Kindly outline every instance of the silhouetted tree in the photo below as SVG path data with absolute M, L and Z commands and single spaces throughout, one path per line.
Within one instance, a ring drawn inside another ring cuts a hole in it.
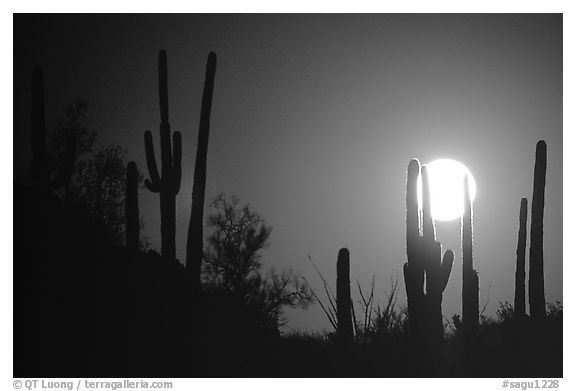
M 196 294 L 200 290 L 203 244 L 204 206 L 206 178 L 207 156 L 212 100 L 216 67 L 216 57 L 215 53 L 211 52 L 208 57 L 206 67 L 205 81 L 202 99 L 196 158 L 195 164 L 191 214 L 188 231 L 186 261 L 186 269 L 193 285 L 193 289 Z
M 160 124 L 160 144 L 161 172 L 158 171 L 154 150 L 152 132 L 146 131 L 144 137 L 147 164 L 150 178 L 145 181 L 146 186 L 152 193 L 159 193 L 160 197 L 161 219 L 161 255 L 170 260 L 174 260 L 176 256 L 176 244 L 175 240 L 176 228 L 176 196 L 179 192 L 181 181 L 181 134 L 177 131 L 171 136 L 171 130 L 169 120 L 167 76 L 167 65 L 166 50 L 161 50 L 159 54 L 159 66 L 158 70 L 159 78 Z
M 125 224 L 125 210 L 124 206 L 125 190 L 125 182 L 126 152 L 124 148 L 114 144 L 110 144 L 99 148 L 74 176 L 74 182 L 70 191 L 73 195 L 75 202 L 80 205 L 88 217 L 90 222 L 106 232 L 112 240 L 118 243 L 122 243 L 124 238 Z
M 125 214 L 124 201 L 126 188 L 125 183 L 126 150 L 116 144 L 102 145 L 98 144 L 97 132 L 87 128 L 85 124 L 88 116 L 88 104 L 84 99 L 78 98 L 69 104 L 63 117 L 57 119 L 48 140 L 51 152 L 48 156 L 49 167 L 57 167 L 62 156 L 67 154 L 68 144 L 72 143 L 75 147 L 75 163 L 71 169 L 69 178 L 64 185 L 61 196 L 64 202 L 75 207 L 84 214 L 89 222 L 96 226 L 114 242 L 119 243 L 124 242 L 125 222 Z M 139 173 L 136 178 L 137 185 L 142 181 Z
M 211 202 L 216 211 L 208 217 L 208 225 L 212 230 L 204 253 L 203 274 L 205 289 L 208 293 L 223 292 L 238 300 L 251 315 L 257 325 L 270 329 L 275 329 L 284 323 L 283 310 L 284 306 L 295 307 L 306 307 L 312 300 L 312 294 L 307 284 L 293 270 L 286 270 L 278 273 L 273 269 L 264 276 L 261 271 L 261 251 L 268 246 L 272 228 L 266 225 L 262 217 L 247 205 L 241 206 L 239 199 L 233 197 L 229 200 L 221 193 Z
M 128 163 L 126 170 L 126 178 L 125 201 L 125 221 L 126 241 L 126 245 L 129 249 L 138 250 L 140 241 L 139 237 L 140 229 L 139 224 L 140 222 L 138 202 L 138 172 L 136 164 L 132 161 Z
M 32 108 L 31 129 L 32 161 L 32 173 L 34 188 L 41 193 L 45 193 L 62 188 L 68 184 L 73 169 L 77 154 L 76 149 L 76 140 L 73 133 L 74 129 L 70 129 L 66 134 L 66 143 L 62 153 L 57 152 L 55 155 L 61 158 L 60 164 L 54 164 L 54 161 L 49 159 L 46 136 L 45 119 L 45 111 L 44 82 L 42 69 L 39 65 L 33 68 L 32 79 Z
M 77 165 L 81 163 L 83 157 L 93 152 L 98 140 L 97 132 L 86 127 L 86 122 L 88 118 L 89 108 L 87 101 L 81 97 L 76 97 L 67 107 L 64 115 L 56 120 L 52 131 L 49 138 L 50 147 L 53 152 L 49 159 L 49 165 L 56 166 L 61 156 L 65 156 L 68 142 L 71 138 L 75 146 L 75 156 L 77 160 Z

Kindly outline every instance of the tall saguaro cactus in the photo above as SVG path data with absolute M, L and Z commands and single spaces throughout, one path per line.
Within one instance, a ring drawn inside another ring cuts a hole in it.
M 529 271 L 529 295 L 530 315 L 535 319 L 542 319 L 546 316 L 545 303 L 543 260 L 543 225 L 546 173 L 547 159 L 547 147 L 544 139 L 537 142 L 534 172 L 533 193 L 531 212 L 530 246 L 529 259 L 530 266 Z
M 138 192 L 138 173 L 136 164 L 132 161 L 127 164 L 126 171 L 125 207 L 125 214 L 126 224 L 125 222 L 126 244 L 127 248 L 134 250 L 138 250 L 139 246 L 139 234 L 140 230 L 139 223 Z
M 170 260 L 176 259 L 175 233 L 176 229 L 176 196 L 179 192 L 181 180 L 181 133 L 176 131 L 171 138 L 171 131 L 169 121 L 167 75 L 167 65 L 166 50 L 161 50 L 159 54 L 159 89 L 160 111 L 160 133 L 161 175 L 158 171 L 155 155 L 152 135 L 151 131 L 146 131 L 144 137 L 147 163 L 150 179 L 145 180 L 146 187 L 152 192 L 160 194 L 161 218 L 161 248 L 162 256 Z
M 201 264 L 202 260 L 203 242 L 203 220 L 206 182 L 207 156 L 210 121 L 216 66 L 216 54 L 211 52 L 208 57 L 206 66 L 206 70 L 202 101 L 197 150 L 195 165 L 191 215 L 188 229 L 186 263 L 186 268 L 188 272 L 195 291 L 200 289 Z
M 406 209 L 406 227 L 407 261 L 404 265 L 404 276 L 408 302 L 409 321 L 410 331 L 413 338 L 420 343 L 435 346 L 443 339 L 442 305 L 442 296 L 448 282 L 454 259 L 454 254 L 452 250 L 446 250 L 441 258 L 441 244 L 436 241 L 434 224 L 432 219 L 428 178 L 426 167 L 422 167 L 422 214 L 421 219 L 418 207 L 417 184 L 421 169 L 418 160 L 414 159 L 409 163 L 407 175 Z M 420 226 L 422 226 L 422 236 L 420 232 Z
M 468 176 L 464 180 L 464 211 L 461 222 L 461 233 L 463 260 L 462 275 L 462 324 L 467 335 L 473 335 L 479 330 L 479 283 L 478 274 L 473 265 L 473 248 L 472 201 L 470 196 Z
M 525 270 L 526 241 L 527 233 L 526 225 L 527 221 L 527 198 L 522 198 L 521 200 L 519 216 L 519 223 L 518 240 L 516 254 L 515 290 L 514 307 L 514 313 L 517 318 L 521 318 L 525 316 L 526 312 L 525 299 L 525 279 L 526 275 Z
M 340 343 L 345 344 L 351 344 L 353 337 L 352 310 L 352 304 L 350 290 L 350 270 L 349 249 L 343 248 L 339 250 L 337 261 L 337 290 L 336 295 L 337 317 L 337 336 Z
M 39 66 L 34 66 L 32 74 L 32 107 L 31 130 L 31 138 L 33 161 L 33 178 L 35 189 L 43 193 L 58 189 L 66 185 L 70 178 L 72 173 L 75 159 L 75 138 L 70 133 L 68 136 L 61 169 L 53 179 L 49 170 L 48 163 L 46 139 L 45 120 L 44 83 L 42 68 Z

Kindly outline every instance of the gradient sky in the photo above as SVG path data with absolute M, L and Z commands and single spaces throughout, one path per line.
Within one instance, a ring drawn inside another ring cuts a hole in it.
M 548 164 L 544 229 L 545 285 L 547 302 L 562 300 L 562 15 L 386 15 L 244 15 L 76 15 L 14 16 L 14 176 L 19 179 L 30 167 L 30 71 L 34 64 L 44 65 L 48 123 L 63 114 L 67 104 L 79 95 L 89 101 L 89 127 L 97 130 L 103 143 L 114 142 L 128 148 L 128 158 L 135 161 L 146 176 L 143 132 L 151 129 L 158 143 L 157 57 L 159 49 L 167 49 L 171 126 L 183 136 L 183 179 L 177 202 L 177 230 L 178 258 L 184 259 L 205 61 L 209 51 L 216 51 L 218 59 L 208 158 L 207 200 L 220 192 L 236 195 L 260 212 L 273 228 L 270 247 L 263 253 L 264 267 L 293 268 L 305 275 L 319 294 L 322 286 L 307 258 L 309 254 L 334 288 L 336 256 L 340 247 L 347 246 L 351 253 L 351 277 L 367 288 L 372 275 L 376 276 L 376 302 L 384 301 L 392 276 L 399 276 L 401 303 L 406 302 L 402 274 L 405 252 L 405 177 L 408 161 L 416 156 L 423 164 L 442 157 L 458 160 L 471 169 L 478 187 L 474 208 L 474 262 L 480 278 L 481 305 L 489 298 L 486 313 L 493 316 L 500 300 L 513 302 L 515 258 L 520 198 L 527 197 L 531 206 L 534 151 L 539 138 L 548 142 Z M 442 247 L 456 250 L 455 265 L 444 295 L 444 316 L 461 312 L 461 271 L 460 228 L 458 220 L 436 224 Z M 142 189 L 140 199 L 146 237 L 159 249 L 159 205 L 158 196 Z M 316 330 L 330 326 L 318 305 L 304 311 L 290 311 L 289 329 Z

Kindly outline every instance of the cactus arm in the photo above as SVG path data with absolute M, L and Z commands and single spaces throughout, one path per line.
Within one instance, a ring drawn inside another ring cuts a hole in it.
M 160 191 L 161 181 L 156 162 L 154 150 L 152 134 L 150 131 L 146 131 L 144 136 L 146 160 L 149 173 L 151 179 L 145 181 L 146 186 L 150 191 L 155 193 Z
M 408 262 L 405 262 L 403 266 L 403 273 L 405 282 L 405 286 L 408 298 L 408 300 L 410 300 L 410 296 L 412 291 L 413 291 L 412 286 L 412 281 L 410 278 L 410 266 Z
M 150 180 L 146 179 L 145 179 L 144 183 L 146 187 L 150 192 L 154 193 L 158 193 L 160 192 L 160 188 L 153 184 Z
M 426 165 L 421 168 L 422 180 L 422 214 L 423 232 L 423 236 L 427 242 L 435 242 L 435 231 L 433 219 L 431 213 L 431 205 L 430 192 L 429 179 Z
M 173 193 L 178 194 L 181 184 L 181 172 L 182 174 L 181 165 L 182 151 L 181 132 L 175 131 L 173 135 L 173 161 L 172 165 Z
M 168 109 L 168 98 L 167 75 L 167 57 L 166 50 L 161 50 L 159 54 L 159 63 L 158 67 L 159 79 L 159 94 L 160 106 L 161 122 L 163 123 L 168 121 L 169 112 Z
M 469 183 L 468 176 L 465 176 L 464 181 L 464 200 L 463 198 L 464 205 L 464 209 L 462 217 L 462 237 L 463 259 L 463 271 L 466 272 L 473 269 L 472 248 L 472 208 L 469 189 Z
M 440 291 L 444 291 L 447 285 L 451 272 L 453 264 L 454 258 L 454 253 L 451 249 L 447 249 L 444 253 L 443 259 L 440 266 L 439 285 Z
M 418 199 L 417 192 L 417 183 L 420 170 L 420 165 L 418 159 L 412 159 L 408 165 L 407 176 L 406 199 L 406 237 L 408 261 L 411 262 L 416 259 L 415 255 L 418 238 L 420 237 L 419 224 Z

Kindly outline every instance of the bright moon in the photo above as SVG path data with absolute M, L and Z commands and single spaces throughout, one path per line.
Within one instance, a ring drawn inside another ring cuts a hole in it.
M 470 188 L 470 196 L 473 201 L 476 194 L 476 183 L 469 169 L 461 163 L 457 161 L 449 159 L 440 159 L 432 162 L 426 165 L 428 174 L 430 190 L 431 208 L 432 217 L 436 220 L 447 221 L 462 217 L 464 209 L 464 190 L 463 186 L 464 182 L 464 178 L 467 174 Z M 419 176 L 418 183 L 418 200 L 420 207 L 422 204 L 422 190 L 421 179 Z

